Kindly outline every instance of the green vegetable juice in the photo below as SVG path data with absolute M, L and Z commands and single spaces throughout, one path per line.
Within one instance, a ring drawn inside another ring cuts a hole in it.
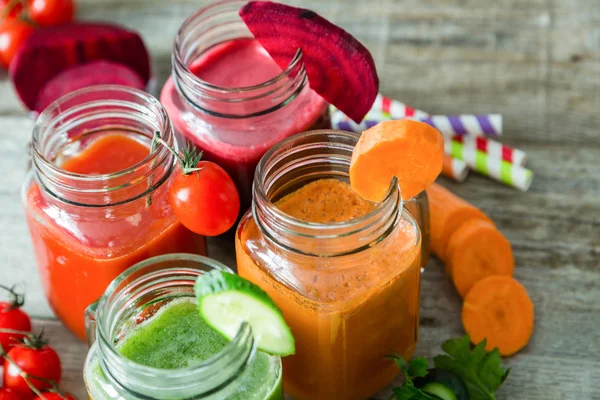
M 212 329 L 199 314 L 196 304 L 190 298 L 172 301 L 163 307 L 155 314 L 140 324 L 135 326 L 117 345 L 117 350 L 125 357 L 139 364 L 159 369 L 177 369 L 195 366 L 215 356 L 227 346 L 228 340 Z M 235 379 L 235 394 L 228 395 L 227 400 L 282 400 L 284 396 L 281 381 L 281 368 L 279 359 L 257 351 L 255 357 Z M 98 364 L 97 373 L 103 374 Z M 191 392 L 189 396 L 200 395 Z M 92 396 L 93 400 L 101 400 Z

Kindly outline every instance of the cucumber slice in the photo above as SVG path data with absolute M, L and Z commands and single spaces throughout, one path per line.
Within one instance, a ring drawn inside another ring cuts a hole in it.
M 258 349 L 272 355 L 285 356 L 295 353 L 295 341 L 290 329 L 284 319 L 281 311 L 267 294 L 256 285 L 237 275 L 217 270 L 198 276 L 195 285 L 195 290 L 200 314 L 212 328 L 230 340 L 234 338 L 243 322 L 247 322 L 250 326 Z
M 431 382 L 422 387 L 421 390 L 422 392 L 433 395 L 440 398 L 442 400 L 457 400 L 456 396 L 452 390 L 446 386 L 440 383 L 436 382 Z
M 431 383 L 437 383 L 449 388 L 454 395 L 456 400 L 469 400 L 470 396 L 467 388 L 465 384 L 458 376 L 451 372 L 440 368 L 433 368 L 428 370 L 428 374 L 424 377 L 415 378 L 413 382 L 416 387 L 424 391 L 425 386 Z

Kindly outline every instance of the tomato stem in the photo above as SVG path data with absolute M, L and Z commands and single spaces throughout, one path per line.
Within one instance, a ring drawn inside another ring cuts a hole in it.
M 184 150 L 183 155 L 178 154 L 170 145 L 163 140 L 159 132 L 155 131 L 150 151 L 152 152 L 156 147 L 157 143 L 165 147 L 177 158 L 181 165 L 183 174 L 188 175 L 194 172 L 200 171 L 202 169 L 196 167 L 202 156 L 202 152 L 196 152 L 195 148 L 188 142 L 188 147 Z
M 6 328 L 0 328 L 0 333 L 9 333 L 23 335 L 27 336 L 32 332 L 28 332 L 19 330 L 10 329 Z
M 11 288 L 1 285 L 0 284 L 0 289 L 2 289 L 8 292 L 10 297 L 10 305 L 8 309 L 8 311 L 12 310 L 13 309 L 19 308 L 24 305 L 25 299 L 25 298 L 24 294 L 17 293 L 14 286 Z

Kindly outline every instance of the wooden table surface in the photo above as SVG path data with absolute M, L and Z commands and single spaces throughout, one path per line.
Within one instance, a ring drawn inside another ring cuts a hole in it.
M 323 14 L 355 34 L 371 50 L 378 67 L 382 93 L 434 114 L 445 114 L 498 112 L 504 115 L 504 143 L 527 151 L 535 177 L 531 190 L 525 194 L 473 174 L 464 185 L 442 183 L 489 214 L 512 243 L 516 259 L 516 276 L 527 288 L 536 306 L 535 332 L 529 345 L 517 355 L 505 360 L 514 371 L 498 393 L 497 399 L 600 399 L 600 133 L 600 8 L 597 0 L 328 0 L 294 1 Z M 87 349 L 56 321 L 46 302 L 36 270 L 19 194 L 26 170 L 26 150 L 33 124 L 16 99 L 5 75 L 0 81 L 0 172 L 0 284 L 20 283 L 28 295 L 25 310 L 35 317 L 36 327 L 45 327 L 52 343 L 61 354 L 64 367 L 63 388 L 85 398 L 81 372 Z M 80 19 L 115 21 L 140 31 L 151 51 L 160 85 L 169 74 L 172 39 L 183 20 L 205 2 L 186 0 L 167 2 L 160 0 L 78 0 Z M 431 260 L 424 274 L 421 295 L 421 331 L 417 354 L 431 356 L 439 353 L 442 341 L 463 334 L 460 318 L 461 302 L 437 260 Z M 213 257 L 234 265 L 232 248 L 212 242 Z M 384 392 L 377 399 L 387 398 Z

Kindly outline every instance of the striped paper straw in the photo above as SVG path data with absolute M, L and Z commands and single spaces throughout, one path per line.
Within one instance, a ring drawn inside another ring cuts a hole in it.
M 501 136 L 503 127 L 501 114 L 471 115 L 467 114 L 463 115 L 451 116 L 436 115 L 431 116 L 424 111 L 413 108 L 401 102 L 389 98 L 379 94 L 376 99 L 371 110 L 365 117 L 361 124 L 351 123 L 351 120 L 338 110 L 333 108 L 332 115 L 338 119 L 338 123 L 342 124 L 341 129 L 354 131 L 356 129 L 365 130 L 384 120 L 406 118 L 410 118 L 425 122 L 437 128 L 443 134 L 447 136 L 459 136 L 466 135 L 481 136 L 485 135 L 492 136 Z
M 527 161 L 527 156 L 525 152 L 519 149 L 512 148 L 492 139 L 482 137 L 462 136 L 454 136 L 450 140 L 461 142 L 465 147 L 474 148 L 488 154 L 489 157 L 500 159 L 517 166 L 524 167 Z
M 473 115 L 464 114 L 466 115 L 449 116 L 437 115 L 421 118 L 412 118 L 426 123 L 438 129 L 444 136 L 461 136 L 465 135 L 478 136 L 500 136 L 502 132 L 502 116 L 499 114 Z
M 501 159 L 489 157 L 488 154 L 474 148 L 467 147 L 458 141 L 449 140 L 445 142 L 445 152 L 453 157 L 464 161 L 472 169 L 479 173 L 523 191 L 529 190 L 533 178 L 533 174 L 531 170 L 512 164 Z
M 467 165 L 464 161 L 454 158 L 446 153 L 443 160 L 442 175 L 461 183 L 465 182 L 467 178 L 469 173 L 469 169 Z
M 376 99 L 372 108 L 372 111 L 381 113 L 385 119 L 397 119 L 413 117 L 416 118 L 424 118 L 430 115 L 424 111 L 413 108 L 401 102 L 389 98 L 379 94 Z

